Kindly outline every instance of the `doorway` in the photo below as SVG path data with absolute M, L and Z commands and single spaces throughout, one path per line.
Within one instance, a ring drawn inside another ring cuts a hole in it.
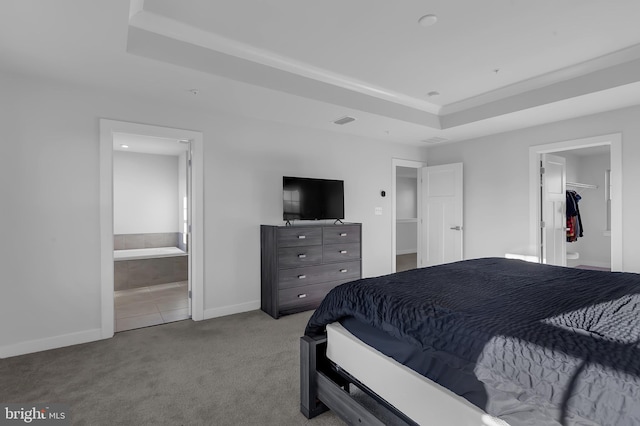
M 176 222 L 180 221 L 180 225 L 175 224 L 179 231 L 168 235 L 150 235 L 151 243 L 144 242 L 144 235 L 135 235 L 126 250 L 136 244 L 161 245 L 167 250 L 173 241 L 164 240 L 160 243 L 158 239 L 170 239 L 175 237 L 175 250 L 182 249 L 186 263 L 187 277 L 186 281 L 175 281 L 164 286 L 166 296 L 181 294 L 188 299 L 189 306 L 175 314 L 184 317 L 187 310 L 193 320 L 203 320 L 203 279 L 202 238 L 203 206 L 202 193 L 203 177 L 202 134 L 198 132 L 102 119 L 100 123 L 100 196 L 101 205 L 100 218 L 101 230 L 102 334 L 103 338 L 112 337 L 116 328 L 115 289 L 115 273 L 114 248 L 123 248 L 124 241 L 115 241 L 114 234 L 118 234 L 114 228 L 114 143 L 127 145 L 119 139 L 124 135 L 135 135 L 142 139 L 146 139 L 151 151 L 157 151 L 161 149 L 159 141 L 171 141 L 173 148 L 179 146 L 184 155 L 178 155 L 175 161 L 180 169 L 181 157 L 186 170 L 188 160 L 191 162 L 191 173 L 185 173 L 185 179 L 177 185 L 186 188 L 175 196 L 183 202 L 179 205 L 176 199 Z M 164 308 L 171 308 L 171 301 L 166 298 Z M 179 256 L 173 256 L 172 263 L 180 263 Z M 186 229 L 178 227 L 185 222 L 191 225 Z M 172 318 L 167 311 L 178 309 L 165 309 L 167 318 Z M 162 256 L 151 260 L 157 262 L 162 260 Z M 184 212 L 188 215 L 184 222 Z
M 622 271 L 622 205 L 620 196 L 622 183 L 621 172 L 621 134 L 613 134 L 530 147 L 530 239 L 532 251 L 539 262 L 567 266 Z M 563 222 L 560 230 L 562 238 L 550 238 L 549 235 L 554 235 L 549 223 L 554 203 L 546 202 L 546 193 L 541 183 L 547 170 L 541 169 L 541 162 L 546 156 L 553 158 L 552 164 L 563 164 L 562 168 Z M 564 196 L 566 190 L 578 195 L 580 215 L 582 220 L 588 223 L 586 234 L 582 237 L 572 234 L 575 230 L 566 223 Z
M 418 234 L 418 175 L 419 169 L 399 166 L 396 169 L 395 199 L 396 197 L 396 219 L 395 223 L 396 229 L 396 271 L 398 272 L 417 268 Z
M 392 266 L 392 272 L 416 268 L 419 262 L 421 251 L 421 241 L 420 204 L 421 200 L 420 193 L 420 183 L 418 178 L 420 170 L 425 164 L 417 161 L 397 159 L 392 159 L 392 208 L 392 248 L 391 252 Z
M 190 219 L 189 209 L 190 145 L 189 140 L 177 140 L 114 132 L 113 139 L 114 272 L 115 332 L 119 332 L 187 319 L 191 317 L 189 298 L 189 258 L 188 227 Z

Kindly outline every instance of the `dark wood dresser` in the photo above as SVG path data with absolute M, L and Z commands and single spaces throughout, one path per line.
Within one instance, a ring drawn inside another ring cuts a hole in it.
M 334 287 L 340 284 L 360 278 L 362 273 L 361 260 L 361 223 L 346 223 L 334 225 L 309 225 L 277 226 L 261 225 L 261 309 L 276 319 L 281 315 L 315 309 L 327 293 Z

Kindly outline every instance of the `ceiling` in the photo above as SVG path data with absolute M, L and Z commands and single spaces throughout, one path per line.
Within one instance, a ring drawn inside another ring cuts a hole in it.
M 0 7 L 0 72 L 38 77 L 125 92 L 187 107 L 222 111 L 302 126 L 415 145 L 460 140 L 640 104 L 640 31 L 636 21 L 640 13 L 638 0 L 539 0 L 534 2 L 521 0 L 404 0 L 400 3 L 386 0 L 325 0 L 319 3 L 302 0 L 117 0 L 94 2 L 83 0 L 5 0 Z M 421 26 L 417 20 L 427 14 L 437 15 L 437 23 L 428 27 Z M 339 127 L 332 121 L 348 114 L 357 120 Z

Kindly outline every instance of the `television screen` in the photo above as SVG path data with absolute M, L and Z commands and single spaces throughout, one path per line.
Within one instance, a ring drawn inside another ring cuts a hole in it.
M 334 180 L 292 177 L 283 176 L 283 220 L 295 220 L 344 219 L 344 183 L 340 180 Z

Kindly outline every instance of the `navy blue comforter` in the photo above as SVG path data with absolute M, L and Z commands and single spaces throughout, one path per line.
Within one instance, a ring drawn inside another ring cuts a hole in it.
M 487 258 L 464 261 L 355 281 L 333 288 L 309 320 L 305 335 L 323 334 L 325 325 L 349 317 L 382 330 L 400 341 L 411 343 L 428 355 L 452 368 L 471 374 L 481 382 L 487 392 L 487 400 L 482 409 L 515 425 L 589 424 L 606 425 L 640 425 L 640 275 L 573 269 L 498 258 Z

